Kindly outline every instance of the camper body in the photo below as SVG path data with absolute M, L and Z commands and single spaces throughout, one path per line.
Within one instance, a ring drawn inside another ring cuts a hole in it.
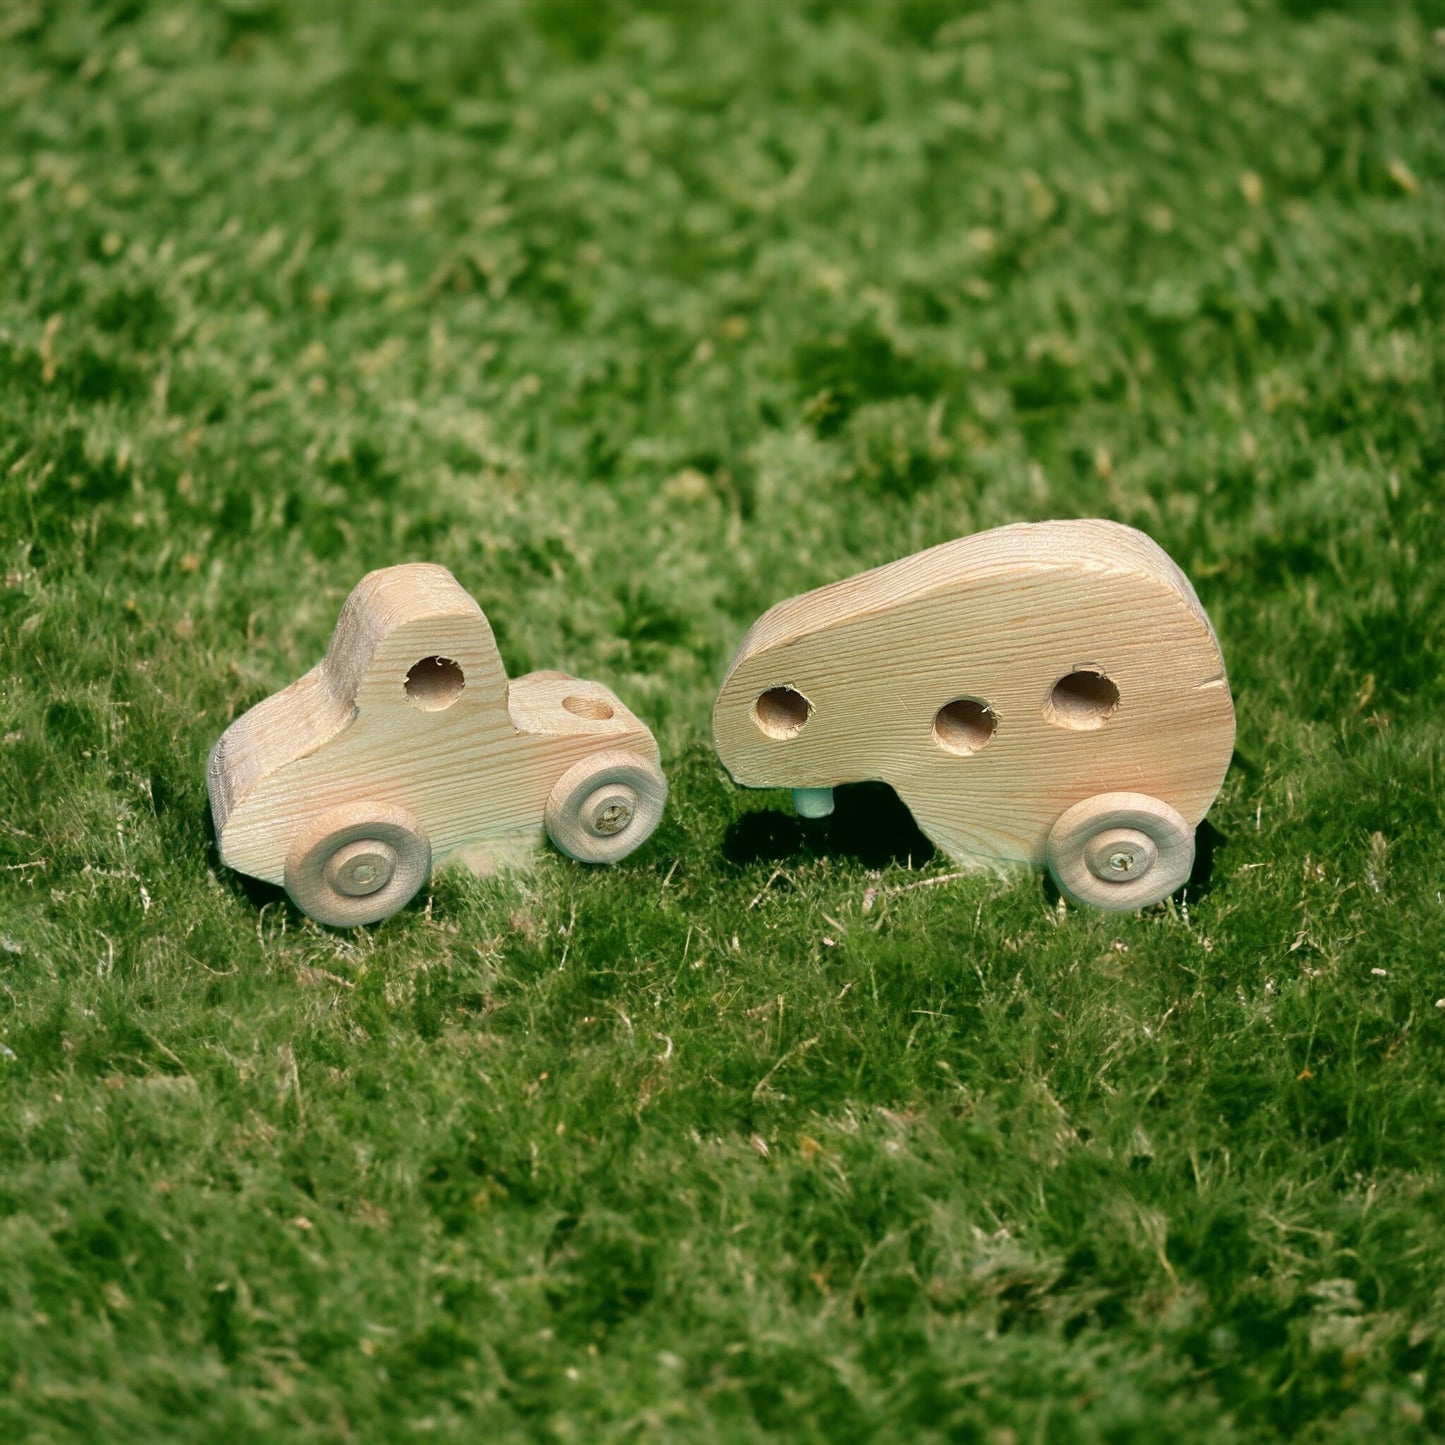
M 822 812 L 835 785 L 872 779 L 891 784 L 928 838 L 949 855 L 1049 865 L 1069 895 L 1100 907 L 1133 908 L 1167 895 L 1189 875 L 1195 828 L 1216 798 L 1232 754 L 1235 716 L 1218 640 L 1191 584 L 1158 544 L 1134 529 L 1097 519 L 1008 526 L 960 539 L 780 603 L 760 618 L 741 642 L 713 710 L 717 751 L 736 782 L 750 787 L 792 787 L 808 811 Z

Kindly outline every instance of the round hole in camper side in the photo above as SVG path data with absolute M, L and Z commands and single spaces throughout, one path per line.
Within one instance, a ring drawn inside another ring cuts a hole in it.
M 773 687 L 760 694 L 754 705 L 754 720 L 761 731 L 774 739 L 783 740 L 796 736 L 807 723 L 813 708 L 805 696 L 792 687 L 783 685 Z
M 1067 674 L 1058 680 L 1052 689 L 1046 709 L 1048 720 L 1055 725 L 1073 730 L 1090 730 L 1100 728 L 1119 706 L 1119 692 L 1117 686 L 1103 672 L 1096 669 L 1078 669 Z
M 962 697 L 949 702 L 936 713 L 933 724 L 933 737 L 938 747 L 957 755 L 967 755 L 977 752 L 991 740 L 998 726 L 997 716 L 986 702 L 970 697 Z

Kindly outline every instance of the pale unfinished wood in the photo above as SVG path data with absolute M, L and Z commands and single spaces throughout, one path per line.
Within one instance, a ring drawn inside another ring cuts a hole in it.
M 667 791 L 653 734 L 607 688 L 554 671 L 535 672 L 508 682 L 488 621 L 470 595 L 440 565 L 406 564 L 371 573 L 349 594 L 324 660 L 299 680 L 251 709 L 227 728 L 208 760 L 208 786 L 222 861 L 239 871 L 286 886 L 299 907 L 321 921 L 345 925 L 386 917 L 415 893 L 430 866 L 454 857 L 480 872 L 516 860 L 519 840 L 535 838 L 545 825 L 558 847 L 585 861 L 617 861 L 646 839 L 660 818 Z M 600 821 L 583 814 L 595 796 Z
M 717 752 L 736 782 L 746 786 L 818 790 L 869 779 L 890 783 L 934 844 L 950 856 L 1049 864 L 1065 893 L 1099 907 L 1132 908 L 1165 896 L 1189 875 L 1194 830 L 1216 798 L 1232 754 L 1235 726 L 1232 700 L 1216 635 L 1188 579 L 1156 543 L 1135 529 L 1093 519 L 1012 525 L 957 540 L 778 604 L 753 625 L 734 657 L 713 710 Z M 1150 837 L 1125 873 L 1080 874 L 1070 861 L 1093 835 L 1076 836 L 1078 814 L 1051 844 L 1051 834 L 1066 812 L 1094 799 L 1099 833 L 1126 826 L 1109 818 L 1132 807 L 1130 827 Z M 1155 852 L 1142 877 L 1139 866 L 1151 846 Z

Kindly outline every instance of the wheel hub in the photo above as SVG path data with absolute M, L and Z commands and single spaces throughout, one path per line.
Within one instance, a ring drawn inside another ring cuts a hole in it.
M 1090 872 L 1097 878 L 1108 883 L 1127 883 L 1144 877 L 1157 861 L 1159 847 L 1151 837 L 1139 829 L 1120 827 L 1105 830 L 1089 841 L 1084 850 L 1085 862 Z
M 581 815 L 590 831 L 597 837 L 613 837 L 625 830 L 631 823 L 637 810 L 638 799 L 634 790 L 624 784 L 611 784 L 598 789 L 588 797 L 582 809 Z
M 364 897 L 379 891 L 389 883 L 396 870 L 397 854 L 389 844 L 376 839 L 361 839 L 342 846 L 333 854 L 325 869 L 325 881 L 337 892 L 349 897 Z

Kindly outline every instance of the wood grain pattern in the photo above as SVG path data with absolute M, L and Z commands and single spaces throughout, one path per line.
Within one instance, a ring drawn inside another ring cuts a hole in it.
M 601 759 L 592 793 L 609 781 L 608 761 L 639 769 L 648 781 L 649 804 L 619 825 L 611 813 L 607 846 L 591 853 L 569 832 L 570 851 L 592 861 L 610 861 L 636 848 L 655 827 L 667 791 L 652 733 L 607 688 L 554 671 L 536 672 L 508 682 L 489 624 L 477 604 L 442 566 L 409 563 L 370 573 L 348 597 L 324 660 L 297 682 L 252 708 L 226 730 L 208 760 L 208 784 L 221 857 L 228 866 L 306 894 L 302 907 L 323 921 L 360 922 L 385 900 L 401 907 L 382 886 L 372 907 L 339 901 L 366 895 L 336 894 L 333 920 L 317 899 L 316 868 L 289 859 L 294 844 L 323 817 L 363 818 L 369 807 L 382 823 L 400 809 L 424 838 L 433 864 L 455 854 L 480 871 L 515 858 L 517 839 L 538 835 L 558 780 L 591 760 Z M 363 863 L 332 874 L 344 887 L 363 888 L 371 880 Z
M 1092 797 L 1139 794 L 1168 806 L 1191 834 L 1217 795 L 1232 753 L 1235 713 L 1214 629 L 1186 577 L 1155 542 L 1133 529 L 1097 519 L 1014 525 L 967 537 L 778 604 L 752 626 L 734 657 L 713 710 L 717 752 L 737 783 L 748 786 L 816 789 L 875 778 L 893 786 L 930 840 L 949 855 L 1045 864 L 1052 830 L 1064 812 Z M 1136 907 L 1139 887 L 1120 892 L 1075 881 L 1067 891 L 1099 906 Z M 1164 850 L 1177 871 L 1177 847 Z

